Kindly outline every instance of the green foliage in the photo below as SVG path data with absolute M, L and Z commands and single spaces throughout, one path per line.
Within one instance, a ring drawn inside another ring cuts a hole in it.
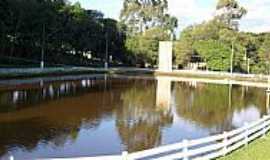
M 219 9 L 224 8 L 222 7 L 227 7 L 238 8 L 239 6 L 238 2 L 235 0 L 219 0 L 217 5 L 216 8 Z
M 146 64 L 150 64 L 152 66 L 156 64 L 158 55 L 158 46 L 160 41 L 175 39 L 175 30 L 178 25 L 178 21 L 177 18 L 173 17 L 166 13 L 168 8 L 168 4 L 167 0 L 125 0 L 124 3 L 120 18 L 122 23 L 126 25 L 128 33 L 128 37 L 125 44 L 126 49 L 128 50 L 129 56 L 133 64 L 140 64 L 142 67 Z
M 230 66 L 230 57 L 232 52 L 231 50 L 233 46 L 234 50 L 233 65 L 235 71 L 247 71 L 247 65 L 245 61 L 253 55 L 256 48 L 253 44 L 255 40 L 250 34 L 246 33 L 241 33 L 236 30 L 232 29 L 230 23 L 235 17 L 230 13 L 223 13 L 217 16 L 212 20 L 203 22 L 203 23 L 187 27 L 182 32 L 180 36 L 180 40 L 176 43 L 175 50 L 176 64 L 184 66 L 191 62 L 199 62 L 203 61 L 207 63 L 207 68 L 211 70 L 223 71 L 227 71 Z M 220 0 L 217 5 L 217 9 L 221 9 L 225 7 L 229 10 L 231 9 L 242 10 L 237 1 L 233 0 Z M 245 56 L 245 50 L 247 50 L 247 54 Z M 237 18 L 240 18 L 244 15 L 242 15 Z M 202 57 L 200 58 L 193 58 L 195 57 Z M 225 20 L 222 18 L 227 18 Z
M 258 49 L 258 63 L 255 64 L 253 68 L 253 72 L 257 73 L 270 74 L 270 36 L 268 35 L 266 35 L 263 42 Z
M 270 62 L 270 36 L 267 36 L 265 40 L 261 46 L 260 47 L 258 52 L 259 56 L 260 59 L 264 61 Z
M 221 21 L 227 25 L 229 27 L 235 30 L 238 30 L 238 25 L 240 25 L 236 22 L 235 24 L 234 20 L 240 20 L 243 16 L 247 14 L 247 10 L 243 7 L 240 6 L 237 0 L 219 0 L 217 4 L 216 9 L 220 12 L 216 12 L 218 13 L 215 18 Z
M 66 63 L 74 65 L 92 65 L 96 59 L 100 62 L 105 58 L 106 40 L 108 37 L 109 55 L 113 55 L 113 59 L 117 61 L 125 61 L 124 51 L 125 31 L 120 28 L 117 21 L 110 19 L 104 19 L 102 13 L 98 11 L 83 9 L 79 3 L 72 4 L 68 3 L 64 0 L 4 0 L 0 2 L 0 44 L 1 42 L 0 53 L 2 56 L 17 57 L 21 57 L 38 61 L 40 60 L 40 56 L 41 48 L 44 48 L 46 52 L 45 56 L 45 60 L 51 63 Z M 92 55 L 92 60 L 87 59 L 84 55 L 87 53 Z
M 234 35 L 234 31 L 228 29 L 225 24 L 221 22 L 216 20 L 211 20 L 213 21 L 204 22 L 201 24 L 188 27 L 182 31 L 181 36 L 179 41 L 175 43 L 175 50 L 176 64 L 184 66 L 195 59 L 191 57 L 198 56 L 204 60 L 208 60 L 205 62 L 208 63 L 209 69 L 218 70 L 226 70 L 228 63 L 226 59 L 228 57 L 227 53 L 227 49 L 231 47 L 231 38 L 228 38 L 227 33 Z M 215 58 L 212 62 L 210 57 Z M 221 62 L 221 65 L 216 63 Z M 208 51 L 207 47 L 210 47 Z M 214 48 L 216 47 L 222 47 L 220 48 Z M 210 44 L 206 44 L 206 42 L 209 43 Z M 215 46 L 210 46 L 213 44 Z
M 157 61 L 158 55 L 159 41 L 162 41 L 170 39 L 169 34 L 165 33 L 163 29 L 161 28 L 156 27 L 148 30 L 143 34 L 137 34 L 133 36 L 128 37 L 126 41 L 126 47 L 131 56 L 134 56 L 135 60 L 134 58 L 133 63 L 143 64 L 148 63 L 153 66 Z
M 168 8 L 168 4 L 167 0 L 125 0 L 123 4 L 123 8 L 121 11 L 120 20 L 124 23 L 129 27 L 129 31 L 133 34 L 134 33 L 139 33 L 143 32 L 147 29 L 154 27 L 159 27 L 164 26 L 164 22 L 168 22 L 169 15 L 165 16 L 167 14 L 165 13 Z
M 195 42 L 194 47 L 197 52 L 201 55 L 207 64 L 207 67 L 211 70 L 225 71 L 229 70 L 230 66 L 230 54 L 231 56 L 230 48 L 222 43 L 218 41 L 212 40 L 208 40 L 204 41 L 199 41 Z
M 175 62 L 175 63 L 181 66 L 182 67 L 187 64 L 187 63 L 191 61 L 193 53 L 193 49 L 191 41 L 185 40 L 180 40 L 174 43 L 174 45 Z

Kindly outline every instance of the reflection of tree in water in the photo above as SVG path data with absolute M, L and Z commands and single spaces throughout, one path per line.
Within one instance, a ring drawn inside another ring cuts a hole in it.
M 234 110 L 239 111 L 246 108 L 250 106 L 254 106 L 258 109 L 262 115 L 265 113 L 266 113 L 266 108 L 265 104 L 266 98 L 266 94 L 265 89 L 261 89 L 253 87 L 234 86 L 233 85 L 232 94 L 232 103 Z
M 126 149 L 131 152 L 138 151 L 151 148 L 157 146 L 161 144 L 161 132 L 162 128 L 168 125 L 172 124 L 173 116 L 170 112 L 158 109 L 155 104 L 156 102 L 156 87 L 153 81 L 140 81 L 141 82 L 133 84 L 135 85 L 121 94 L 121 98 L 123 102 L 122 108 L 117 110 L 117 127 L 121 138 L 123 143 L 127 147 Z
M 177 83 L 174 88 L 177 106 L 176 107 L 177 113 L 182 117 L 193 122 L 198 125 L 201 125 L 202 127 L 212 129 L 214 133 L 235 128 L 232 125 L 232 116 L 235 111 L 240 111 L 250 106 L 254 106 L 258 108 L 262 112 L 260 113 L 265 113 L 264 100 L 264 91 L 259 89 L 253 88 L 246 89 L 242 87 L 233 86 L 230 94 L 230 86 L 223 85 L 203 84 L 197 84 L 196 88 L 187 84 L 189 83 Z
M 15 90 L 0 91 L 0 112 L 6 112 L 11 111 L 9 112 L 15 111 L 19 109 L 24 109 L 28 107 L 32 107 L 41 103 L 44 103 L 48 101 L 61 99 L 62 98 L 78 96 L 82 95 L 89 92 L 97 90 L 101 87 L 103 87 L 104 81 L 101 79 L 84 79 L 86 80 L 68 81 L 48 83 L 41 86 L 39 84 L 29 85 L 25 85 L 27 86 L 22 85 L 17 87 L 19 89 Z
M 58 128 L 56 129 L 43 123 L 43 120 L 33 119 L 26 119 L 28 120 L 24 120 L 17 122 L 0 123 L 0 131 L 1 129 L 0 136 L 1 141 L 0 144 L 0 155 L 6 154 L 8 150 L 12 149 L 14 147 L 19 148 L 17 147 L 22 148 L 29 151 L 35 148 L 38 144 L 39 143 L 43 143 L 50 142 L 50 145 L 61 146 L 68 140 L 72 140 L 71 141 L 76 139 L 76 135 L 79 130 L 78 126 L 71 126 L 68 128 Z
M 27 103 L 18 102 L 13 104 L 16 106 L 12 111 L 0 112 L 0 156 L 8 152 L 11 148 L 18 147 L 29 151 L 35 149 L 39 143 L 50 144 L 60 147 L 68 141 L 72 142 L 75 141 L 81 128 L 94 128 L 98 126 L 103 117 L 111 116 L 113 111 L 119 104 L 121 90 L 114 90 L 113 86 L 119 86 L 119 84 L 124 82 L 111 80 L 107 85 L 107 90 L 104 90 L 104 85 L 103 81 L 100 85 L 95 85 L 84 88 L 79 83 L 71 89 L 67 90 L 64 92 L 59 92 L 61 85 L 53 85 L 54 90 L 52 100 L 49 97 L 53 94 L 44 94 L 44 88 L 31 90 L 23 90 L 28 95 L 36 94 L 33 101 L 28 103 L 26 99 L 21 99 Z M 8 104 L 6 99 L 0 103 L 0 107 L 8 107 L 11 105 L 2 105 L 4 104 Z M 4 95 L 13 95 L 9 93 Z M 43 99 L 42 97 L 48 97 Z M 30 106 L 26 104 L 32 104 Z M 77 93 L 76 96 L 73 94 Z

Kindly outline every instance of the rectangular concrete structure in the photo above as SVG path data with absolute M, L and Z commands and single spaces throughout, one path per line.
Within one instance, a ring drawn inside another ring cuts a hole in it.
M 159 71 L 166 72 L 172 72 L 172 57 L 173 43 L 170 41 L 163 41 L 159 42 Z
M 171 86 L 172 82 L 170 77 L 166 77 L 162 76 L 161 77 L 157 77 L 157 85 L 156 98 L 156 102 L 157 108 L 158 106 L 160 110 L 165 110 L 169 112 L 170 111 L 171 97 Z

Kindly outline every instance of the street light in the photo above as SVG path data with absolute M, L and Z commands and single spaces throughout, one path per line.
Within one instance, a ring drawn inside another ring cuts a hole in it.
M 231 18 L 232 16 L 231 24 L 230 24 L 232 29 L 236 31 L 238 31 L 239 27 L 239 18 L 237 18 L 238 16 L 237 17 L 238 12 L 235 10 L 232 11 L 232 15 Z M 234 51 L 235 53 L 234 47 L 235 39 L 232 39 L 231 59 L 231 63 L 230 72 L 232 76 L 233 73 L 233 65 Z
M 44 69 L 44 56 L 45 52 L 44 54 L 45 50 L 45 25 L 43 22 L 43 27 L 42 31 L 43 29 L 42 33 L 43 31 L 42 36 L 43 37 L 42 40 L 41 54 L 41 58 L 40 67 L 42 69 Z
M 230 65 L 231 63 L 230 70 L 231 76 L 233 73 L 233 65 L 234 51 L 234 40 L 232 40 L 232 47 L 231 56 L 231 60 Z
M 250 72 L 250 58 L 248 58 L 248 52 L 246 46 L 245 48 L 245 55 L 244 60 L 246 63 L 246 67 L 248 75 Z
M 106 30 L 106 37 L 105 35 L 106 39 L 106 50 L 105 57 L 104 68 L 107 69 L 108 69 L 108 34 Z

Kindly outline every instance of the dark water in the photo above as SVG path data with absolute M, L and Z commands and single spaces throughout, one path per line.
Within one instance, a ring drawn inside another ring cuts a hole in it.
M 265 89 L 232 85 L 208 84 L 189 82 L 170 82 L 165 78 L 154 79 L 150 78 L 136 78 L 108 77 L 104 75 L 96 78 L 90 77 L 81 77 L 71 80 L 52 81 L 48 80 L 42 80 L 20 81 L 6 81 L 0 83 L 0 159 L 5 159 L 11 154 L 17 159 L 25 159 L 59 157 L 94 156 L 108 154 L 118 154 L 125 150 L 132 152 L 178 142 L 184 139 L 194 139 L 227 131 L 241 126 L 246 122 L 257 120 L 267 112 Z

